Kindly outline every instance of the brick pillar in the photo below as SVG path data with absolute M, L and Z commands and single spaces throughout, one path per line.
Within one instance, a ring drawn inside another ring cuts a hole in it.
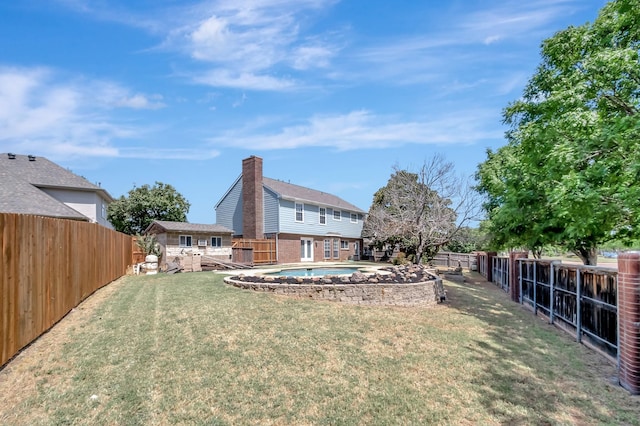
M 528 252 L 510 252 L 509 257 L 509 290 L 510 296 L 512 301 L 520 303 L 519 266 L 519 262 L 516 261 L 516 259 L 523 258 L 528 258 Z
M 242 204 L 243 224 L 242 237 L 248 239 L 264 239 L 263 184 L 263 161 L 261 157 L 252 156 L 242 161 Z
M 640 394 L 640 251 L 620 253 L 618 260 L 618 311 L 619 333 L 619 381 L 621 386 L 635 395 Z

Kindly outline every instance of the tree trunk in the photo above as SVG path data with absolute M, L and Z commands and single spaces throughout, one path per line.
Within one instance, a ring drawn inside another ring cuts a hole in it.
M 424 242 L 422 238 L 422 234 L 418 232 L 418 244 L 416 248 L 415 264 L 421 265 L 419 264 L 421 264 L 424 253 Z
M 590 265 L 597 266 L 597 247 L 581 247 L 573 251 L 582 261 L 584 265 Z

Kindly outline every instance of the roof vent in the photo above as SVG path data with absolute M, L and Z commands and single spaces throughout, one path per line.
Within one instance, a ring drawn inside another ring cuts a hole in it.
M 12 160 L 16 158 L 16 154 L 10 153 L 8 153 L 8 159 Z
M 33 155 L 28 155 L 28 160 L 31 161 L 35 161 L 36 159 L 37 158 Z

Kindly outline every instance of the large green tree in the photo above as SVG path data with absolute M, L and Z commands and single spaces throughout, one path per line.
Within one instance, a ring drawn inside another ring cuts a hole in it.
M 400 169 L 396 167 L 386 186 L 379 189 L 374 195 L 373 202 L 363 226 L 363 237 L 371 241 L 377 247 L 389 246 L 398 247 L 413 257 L 416 263 L 433 258 L 440 248 L 451 241 L 461 228 L 477 217 L 478 204 L 473 202 L 476 198 L 467 181 L 455 175 L 452 163 L 444 161 L 443 157 L 435 156 L 430 161 L 426 161 L 417 173 Z
M 535 250 L 547 244 L 556 244 L 574 252 L 587 264 L 595 264 L 598 245 L 613 239 L 623 240 L 639 235 L 640 203 L 640 63 L 640 0 L 617 0 L 606 4 L 594 22 L 561 31 L 542 43 L 542 62 L 526 87 L 522 97 L 504 109 L 504 121 L 511 127 L 507 134 L 508 144 L 495 152 L 489 151 L 487 160 L 479 166 L 477 174 L 478 189 L 487 196 L 485 204 L 491 235 L 504 248 L 525 247 Z
M 110 205 L 108 211 L 108 219 L 117 231 L 132 235 L 140 234 L 155 220 L 186 222 L 186 216 L 191 205 L 173 186 L 159 182 L 155 182 L 154 186 L 144 185 L 136 187 L 129 191 L 127 197 L 122 196 Z

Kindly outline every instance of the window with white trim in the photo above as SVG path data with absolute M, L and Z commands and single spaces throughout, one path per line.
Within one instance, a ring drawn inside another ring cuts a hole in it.
M 320 207 L 319 210 L 319 223 L 323 225 L 327 224 L 326 223 L 326 208 L 322 207 Z
M 338 239 L 334 239 L 333 242 L 333 257 L 335 258 L 339 258 L 339 241 Z
M 339 221 L 341 220 L 341 211 L 339 210 L 335 210 L 334 208 L 333 213 L 333 219 Z
M 351 213 L 350 215 L 350 219 L 351 223 L 358 223 L 358 215 L 355 213 Z
M 108 218 L 107 217 L 107 206 L 104 202 L 102 203 L 101 204 L 101 217 L 104 219 Z
M 304 220 L 304 204 L 295 202 L 295 221 L 298 222 L 303 222 Z
M 192 247 L 192 236 L 190 235 L 180 235 L 179 238 L 179 247 Z
M 344 249 L 348 250 L 349 248 L 349 242 L 345 240 L 341 240 L 340 242 L 341 246 L 341 249 L 346 250 Z
M 324 257 L 325 259 L 329 259 L 331 254 L 331 248 L 330 241 L 329 239 L 325 239 L 324 242 Z
M 218 236 L 212 236 L 211 239 L 211 247 L 222 247 L 222 238 Z

